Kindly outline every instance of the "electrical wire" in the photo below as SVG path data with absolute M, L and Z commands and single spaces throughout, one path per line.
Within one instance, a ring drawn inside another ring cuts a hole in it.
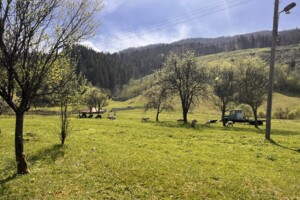
M 205 8 L 202 8 L 191 11 L 188 15 L 182 16 L 177 16 L 172 18 L 166 23 L 161 23 L 163 22 L 153 24 L 148 26 L 137 32 L 131 32 L 120 37 L 118 36 L 107 36 L 112 38 L 113 39 L 109 39 L 104 42 L 100 42 L 100 45 L 107 46 L 113 43 L 138 37 L 136 36 L 140 34 L 156 31 L 159 30 L 166 29 L 173 26 L 200 18 L 220 12 L 225 10 L 245 4 L 250 2 L 254 0 L 230 0 L 228 1 L 223 1 L 216 3 L 213 4 Z M 231 5 L 229 4 L 232 3 Z M 225 8 L 223 7 L 226 6 Z
M 238 4 L 231 6 L 225 7 L 227 8 L 221 7 L 223 8 L 216 10 L 218 11 L 214 11 L 215 8 L 222 6 L 229 5 L 226 3 L 230 3 L 238 0 L 232 0 L 234 1 L 224 2 L 227 4 L 219 4 L 211 8 L 200 9 L 192 11 L 191 13 L 194 13 L 194 14 L 189 14 L 188 16 L 180 18 L 176 17 L 170 20 L 166 23 L 155 24 L 142 29 L 141 31 L 136 32 L 132 32 L 122 36 L 122 37 L 117 36 L 113 37 L 116 39 L 110 39 L 110 40 L 103 43 L 101 43 L 107 45 L 113 43 L 115 42 L 113 41 L 120 41 L 129 39 L 134 38 L 139 34 L 141 34 L 155 31 L 168 28 L 179 24 L 197 19 L 201 17 L 202 17 L 213 14 L 217 12 L 223 11 L 229 8 L 238 6 L 239 5 L 250 2 L 248 0 L 246 1 L 238 2 Z M 203 14 L 203 12 L 197 13 L 195 13 L 197 11 L 204 11 L 207 13 Z M 202 14 L 199 16 L 195 16 L 195 14 L 199 14 Z

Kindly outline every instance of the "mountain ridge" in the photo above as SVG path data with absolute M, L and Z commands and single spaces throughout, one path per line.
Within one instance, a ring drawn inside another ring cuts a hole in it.
M 203 37 L 187 38 L 179 40 L 174 42 L 166 43 L 157 43 L 143 46 L 137 47 L 131 47 L 120 51 L 115 53 L 121 53 L 126 52 L 132 50 L 141 50 L 149 48 L 151 48 L 163 45 L 182 44 L 199 42 L 203 44 L 222 43 L 223 40 L 233 40 L 240 36 L 245 36 L 258 35 L 267 36 L 265 35 L 271 36 L 272 32 L 273 31 L 267 30 L 261 30 L 263 31 L 259 31 L 248 33 L 242 34 L 238 34 L 230 36 L 211 37 Z M 280 32 L 291 31 L 289 30 L 284 30 Z M 293 30 L 298 30 L 296 29 L 290 29 Z
M 95 86 L 108 89 L 114 94 L 115 94 L 121 91 L 124 84 L 128 83 L 132 79 L 137 79 L 150 74 L 162 67 L 162 64 L 167 56 L 172 52 L 179 53 L 190 50 L 195 52 L 196 56 L 200 56 L 224 52 L 228 52 L 237 50 L 257 48 L 263 48 L 270 47 L 272 43 L 272 36 L 270 31 L 263 31 L 227 37 L 220 37 L 217 39 L 187 39 L 168 44 L 155 44 L 137 48 L 132 48 L 112 54 L 110 53 L 96 52 L 83 46 L 78 45 L 74 47 L 72 54 L 74 58 L 78 58 L 77 69 L 77 73 L 81 72 Z M 279 32 L 278 46 L 283 46 L 296 44 L 300 44 L 300 29 L 293 29 Z

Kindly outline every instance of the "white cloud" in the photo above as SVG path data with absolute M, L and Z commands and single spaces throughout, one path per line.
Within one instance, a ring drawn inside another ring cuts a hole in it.
M 127 1 L 125 0 L 104 0 L 104 11 L 108 12 L 112 12 L 119 8 L 119 6 L 125 2 Z
M 140 33 L 126 33 L 120 32 L 113 35 L 115 35 L 114 39 L 110 38 L 112 40 L 107 40 L 102 36 L 97 36 L 99 37 L 94 39 L 94 41 L 93 46 L 102 51 L 109 52 L 116 52 L 132 47 L 139 47 L 148 45 L 152 44 L 163 43 L 169 43 L 183 39 L 187 38 L 190 34 L 191 28 L 186 25 L 177 25 L 179 26 L 175 27 L 173 31 L 168 30 L 162 31 L 155 31 L 157 32 L 149 31 L 140 31 Z M 107 41 L 105 42 L 100 42 L 102 41 Z
M 88 48 L 92 49 L 97 52 L 98 52 L 102 51 L 98 49 L 92 42 L 88 41 L 82 41 L 84 42 L 80 42 L 78 43 Z

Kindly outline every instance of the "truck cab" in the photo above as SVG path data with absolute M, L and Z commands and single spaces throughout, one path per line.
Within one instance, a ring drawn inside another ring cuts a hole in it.
M 243 112 L 242 110 L 234 109 L 235 110 L 230 110 L 229 115 L 228 115 L 224 117 L 225 122 L 229 121 L 238 122 L 243 122 L 245 121 L 244 117 Z

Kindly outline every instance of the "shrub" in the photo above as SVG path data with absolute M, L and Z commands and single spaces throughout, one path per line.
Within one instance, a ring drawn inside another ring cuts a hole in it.
M 300 110 L 299 109 L 293 112 L 290 112 L 287 117 L 289 119 L 295 119 L 300 118 Z
M 253 113 L 252 112 L 251 107 L 245 104 L 242 104 L 239 106 L 240 108 L 243 112 L 245 117 L 249 117 L 252 116 Z
M 273 115 L 274 118 L 279 119 L 287 119 L 288 117 L 288 115 L 290 112 L 289 108 L 286 108 L 284 109 L 280 107 L 281 108 L 277 108 Z
M 258 113 L 258 117 L 261 118 L 266 118 L 266 116 L 265 112 L 261 111 Z
M 296 113 L 289 113 L 287 117 L 287 119 L 295 119 L 296 117 Z

